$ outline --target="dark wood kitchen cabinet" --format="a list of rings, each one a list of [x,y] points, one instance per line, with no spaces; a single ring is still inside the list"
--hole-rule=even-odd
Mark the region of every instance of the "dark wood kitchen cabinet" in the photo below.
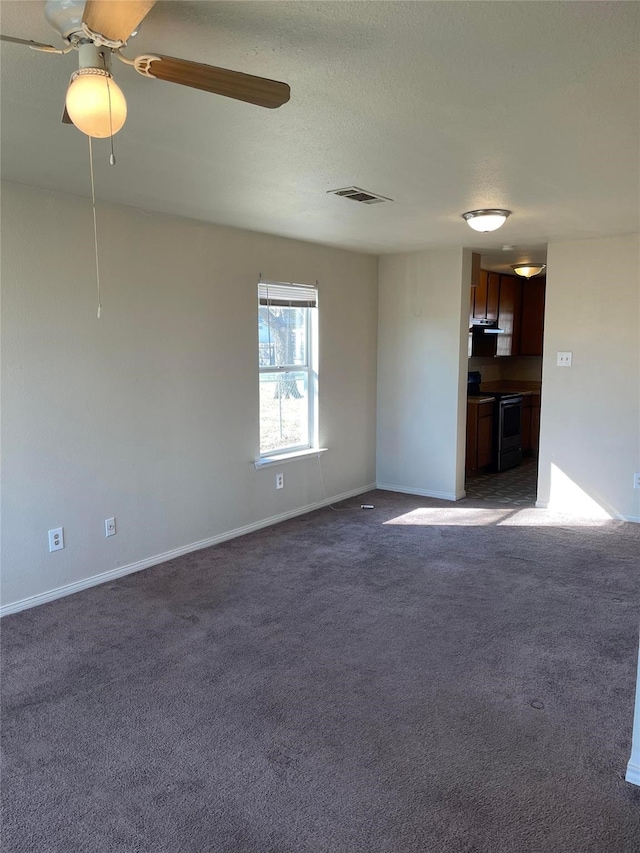
[[[520,351],[520,333],[522,318],[521,313],[522,291],[522,283],[515,276],[500,275],[500,283],[498,313],[498,325],[505,333],[497,336],[496,349],[496,357],[518,355]]]
[[[473,288],[473,313],[472,315],[474,319],[482,319],[497,320],[500,288],[500,277],[498,273],[491,272],[484,270],[479,270],[477,287]]]
[[[493,460],[493,437],[494,403],[493,399],[488,399],[482,402],[468,401],[467,414],[466,458],[465,467],[467,475],[471,475],[490,465]]]
[[[540,424],[541,402],[541,396],[538,394],[531,396],[531,451],[533,456],[537,457],[539,448]]]
[[[481,255],[478,253],[472,253],[471,258],[471,287],[474,288],[478,286],[481,269]]]
[[[504,329],[504,334],[498,335],[492,352],[488,346],[486,351],[472,353],[476,355],[495,355],[499,357],[522,355],[542,355],[546,280],[544,277],[526,280],[510,275],[501,275],[481,269],[478,278],[478,286],[472,289],[470,312],[470,324],[473,319],[495,319],[499,328]]]
[[[519,355],[534,355],[541,356],[543,352],[543,339],[546,278],[532,278],[522,282],[520,343],[519,350]]]
[[[524,454],[537,457],[538,455],[540,424],[540,419],[541,399],[540,394],[523,395],[522,420],[521,425],[522,449]]]
[[[523,454],[528,454],[531,450],[531,395],[523,395],[521,427],[521,443]]]

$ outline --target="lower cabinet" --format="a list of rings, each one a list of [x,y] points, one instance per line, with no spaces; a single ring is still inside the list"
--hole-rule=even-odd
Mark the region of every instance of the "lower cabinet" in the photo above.
[[[534,456],[538,456],[539,447],[540,425],[541,399],[540,395],[532,395],[531,414],[531,451]]]
[[[467,476],[473,474],[490,465],[493,461],[493,434],[494,406],[493,401],[489,400],[484,402],[468,402],[467,413],[466,459],[465,468]]]
[[[522,422],[522,445],[523,453],[537,457],[538,455],[540,423],[540,416],[541,398],[539,394],[527,395],[523,397]]]

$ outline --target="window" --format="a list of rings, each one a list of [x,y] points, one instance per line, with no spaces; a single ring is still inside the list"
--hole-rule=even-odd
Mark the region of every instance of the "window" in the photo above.
[[[315,371],[317,340],[317,289],[311,286],[260,281],[258,291],[259,387],[260,409],[260,456],[287,453],[311,448],[315,445],[317,411],[316,400],[317,375]]]

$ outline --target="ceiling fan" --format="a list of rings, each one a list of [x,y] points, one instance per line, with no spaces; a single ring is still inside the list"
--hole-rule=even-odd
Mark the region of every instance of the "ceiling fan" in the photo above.
[[[144,54],[130,60],[121,53],[130,37],[136,34],[137,28],[155,4],[156,0],[46,0],[45,15],[48,22],[60,35],[65,43],[63,48],[0,34],[0,40],[27,45],[35,50],[63,55],[75,49],[79,55],[79,69],[72,75],[66,98],[63,123],[72,123],[88,136],[99,138],[113,136],[124,124],[127,114],[126,99],[111,75],[111,56],[115,56],[144,76],[183,85],[268,108],[276,108],[289,101],[290,89],[287,84],[265,78],[159,54]]]

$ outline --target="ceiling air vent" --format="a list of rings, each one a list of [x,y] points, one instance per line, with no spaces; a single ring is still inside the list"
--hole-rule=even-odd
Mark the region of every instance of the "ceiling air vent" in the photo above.
[[[383,202],[391,201],[391,199],[361,189],[353,186],[351,187],[328,191],[328,193],[347,198],[365,204],[375,204]]]

